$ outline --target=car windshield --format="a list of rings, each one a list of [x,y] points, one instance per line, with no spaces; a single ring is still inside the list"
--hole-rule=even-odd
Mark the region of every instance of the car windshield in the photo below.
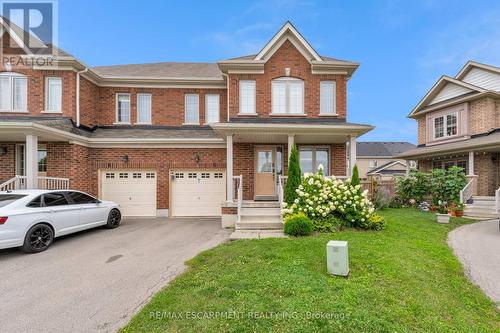
[[[13,194],[0,194],[0,208],[4,207],[26,196],[27,195]]]

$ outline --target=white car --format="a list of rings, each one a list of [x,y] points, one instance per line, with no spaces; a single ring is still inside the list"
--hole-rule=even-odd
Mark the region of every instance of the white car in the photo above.
[[[83,192],[68,190],[18,190],[14,191],[0,192],[0,249],[19,247],[25,252],[30,253],[45,251],[52,243],[54,238],[95,227],[104,226],[111,229],[119,226],[121,219],[121,213],[119,207],[116,203],[108,201],[101,201]]]

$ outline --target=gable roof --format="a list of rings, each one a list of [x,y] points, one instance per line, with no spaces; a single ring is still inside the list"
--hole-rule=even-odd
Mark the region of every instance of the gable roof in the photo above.
[[[356,149],[358,157],[394,157],[406,151],[417,148],[415,145],[408,142],[357,142],[357,146]]]
[[[371,175],[379,173],[383,173],[384,170],[388,171],[390,171],[385,169],[387,169],[393,166],[400,165],[404,168],[397,170],[390,170],[391,171],[385,173],[397,173],[400,171],[406,171],[406,165],[403,163],[399,161],[391,161],[386,163],[385,163],[367,172],[367,175]]]
[[[473,69],[476,68],[495,73],[500,75],[500,67],[498,67],[491,65],[481,63],[471,60],[469,60],[459,72],[455,77],[458,80],[463,80],[466,75]]]

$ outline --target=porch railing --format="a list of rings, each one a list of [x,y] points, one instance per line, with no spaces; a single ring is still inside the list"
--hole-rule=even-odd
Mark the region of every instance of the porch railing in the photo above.
[[[69,178],[63,178],[51,177],[39,176],[38,179],[38,189],[57,190],[62,190],[69,189],[70,182]],[[16,176],[0,185],[0,191],[7,191],[28,189],[27,186],[27,176],[22,176],[16,175]]]
[[[471,179],[460,192],[460,202],[464,204],[472,197],[473,193],[474,179]]]
[[[237,202],[237,222],[239,223],[241,220],[241,211],[243,196],[243,179],[242,175],[238,175],[240,176],[233,176],[233,179],[236,180],[236,188],[237,198],[236,196]]]
[[[497,214],[499,214],[500,212],[500,188],[498,188],[495,192],[495,209]]]
[[[285,176],[279,175],[278,180],[278,197],[280,209],[280,219],[283,224],[283,216],[282,212],[284,200],[284,190],[287,178],[287,176]]]

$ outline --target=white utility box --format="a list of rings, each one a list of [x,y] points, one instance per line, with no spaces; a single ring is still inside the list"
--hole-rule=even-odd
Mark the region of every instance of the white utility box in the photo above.
[[[328,242],[326,247],[327,255],[327,269],[329,273],[335,275],[346,276],[349,274],[348,251],[348,241],[332,241],[334,240]]]

